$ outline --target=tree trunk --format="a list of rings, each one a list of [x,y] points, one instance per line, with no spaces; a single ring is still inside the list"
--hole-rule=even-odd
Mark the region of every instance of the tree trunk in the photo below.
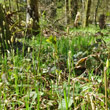
[[[27,0],[27,10],[26,23],[26,27],[27,29],[32,28],[32,29],[31,33],[32,32],[31,34],[36,35],[39,33],[39,28],[40,28],[39,24],[39,20],[38,7],[38,0]],[[30,23],[31,21],[31,25]],[[28,31],[27,32],[28,34]],[[29,34],[30,34],[30,33],[29,32]]]
[[[78,1],[76,0],[70,0],[70,12],[71,16],[70,14],[72,20],[76,20],[75,19],[77,13],[78,7]]]
[[[97,19],[96,21],[98,9],[100,2],[100,0],[97,0],[97,3],[95,11],[95,22],[94,20],[96,27],[97,25]]]
[[[91,0],[87,0],[85,6],[85,14],[83,27],[84,27],[88,26],[89,22],[88,23],[88,19],[90,15],[91,2]]]
[[[65,0],[65,20],[66,26],[69,22],[69,0]]]
[[[54,20],[57,15],[57,7],[56,9],[57,5],[55,0],[54,3],[53,1],[50,7],[50,16],[51,20]]]
[[[19,6],[18,0],[15,0],[16,4],[16,11],[20,11]],[[16,16],[20,27],[20,15],[18,13],[17,16]]]
[[[11,12],[11,0],[9,0],[9,9]]]
[[[10,41],[11,37],[11,32],[9,30],[9,26],[6,19],[3,8],[3,7],[0,3],[0,34],[1,32],[0,37],[0,45],[2,50],[4,51],[5,49],[9,49],[9,47],[11,43]]]
[[[106,28],[105,21],[105,15],[103,14],[101,14],[99,18],[99,25],[100,29],[102,29]]]

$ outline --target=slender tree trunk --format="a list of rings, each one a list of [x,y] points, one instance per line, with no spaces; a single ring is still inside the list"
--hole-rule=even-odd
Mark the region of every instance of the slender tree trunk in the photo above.
[[[11,0],[9,0],[9,9],[11,12]]]
[[[70,0],[70,12],[71,16],[70,14],[72,20],[76,20],[75,19],[77,13],[78,7],[78,1],[76,0]]]
[[[26,25],[27,29],[28,27],[31,28],[32,28],[32,34],[35,35],[39,33],[39,20],[38,7],[38,0],[27,0],[27,11],[26,22],[27,24]],[[33,27],[29,27],[29,23],[31,19],[32,23],[31,26]]]
[[[5,49],[9,49],[10,43],[11,45],[10,39],[11,41],[11,32],[9,30],[9,26],[6,19],[3,8],[3,7],[0,3],[0,30],[1,28],[0,33],[1,33],[0,36],[0,45],[2,50],[4,51]]]
[[[18,0],[16,0],[16,11],[19,11],[19,7]],[[21,15],[17,14],[17,17],[19,25],[20,27],[20,16]]]
[[[53,1],[50,7],[51,12],[50,10],[50,16],[51,20],[55,20],[54,19],[57,15],[56,11],[57,13],[57,7],[56,9],[57,5],[56,1]]]
[[[106,0],[105,7],[107,8],[105,8],[107,12],[109,9],[109,3],[108,2],[110,1]]]
[[[82,8],[81,13],[81,20],[82,26],[84,26],[84,22],[85,14],[84,16],[85,6],[85,1],[83,0],[81,0],[82,7],[80,8]]]
[[[91,4],[91,0],[87,0],[88,2],[87,9],[86,7],[87,11],[86,21],[86,25],[87,27],[89,23],[89,19],[88,19],[90,15]]]
[[[84,27],[88,26],[89,22],[88,23],[88,19],[90,15],[91,2],[91,0],[87,0],[85,6],[85,15],[83,27]]]
[[[96,27],[97,25],[97,19],[96,21],[97,17],[97,14],[100,2],[100,0],[97,0],[97,3],[95,11],[95,22],[94,20]]]
[[[65,0],[65,20],[66,26],[69,22],[69,0]]]
[[[101,14],[99,18],[99,25],[100,29],[102,29],[106,28],[105,17],[106,19],[105,14]]]

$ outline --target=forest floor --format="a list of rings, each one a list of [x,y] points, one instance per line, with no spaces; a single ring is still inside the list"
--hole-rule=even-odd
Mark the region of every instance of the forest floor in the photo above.
[[[3,57],[0,57],[0,68],[1,72],[0,77],[0,110],[59,110],[57,109],[64,110],[101,110],[110,109],[110,73],[109,75],[110,69],[109,65],[110,53],[110,29],[101,30],[95,27],[87,27],[89,28],[81,29],[83,28],[65,30],[64,34],[60,34],[56,33],[56,36],[50,34],[48,38],[41,35],[33,36],[32,39],[27,39],[23,38],[18,40],[26,43],[25,44],[30,46],[28,48],[23,45],[22,51],[16,50],[16,54],[14,51],[7,53],[9,54]]]

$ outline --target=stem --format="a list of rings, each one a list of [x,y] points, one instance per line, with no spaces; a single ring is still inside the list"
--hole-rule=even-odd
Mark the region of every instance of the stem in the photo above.
[[[108,110],[107,99],[107,73],[106,75],[107,71],[107,68],[105,66],[104,71],[104,75],[105,87],[105,103],[106,107],[105,110]]]

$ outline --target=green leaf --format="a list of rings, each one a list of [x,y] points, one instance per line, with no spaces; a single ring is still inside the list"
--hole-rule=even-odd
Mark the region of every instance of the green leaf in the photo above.
[[[62,110],[66,110],[66,103],[65,99],[61,99],[63,100],[59,103],[58,109]],[[68,108],[70,108],[72,106],[73,102],[73,98],[71,97],[68,101],[68,97],[67,100],[68,104]]]
[[[55,45],[56,43],[56,36],[52,36],[52,34],[46,41],[49,43],[51,43]]]

